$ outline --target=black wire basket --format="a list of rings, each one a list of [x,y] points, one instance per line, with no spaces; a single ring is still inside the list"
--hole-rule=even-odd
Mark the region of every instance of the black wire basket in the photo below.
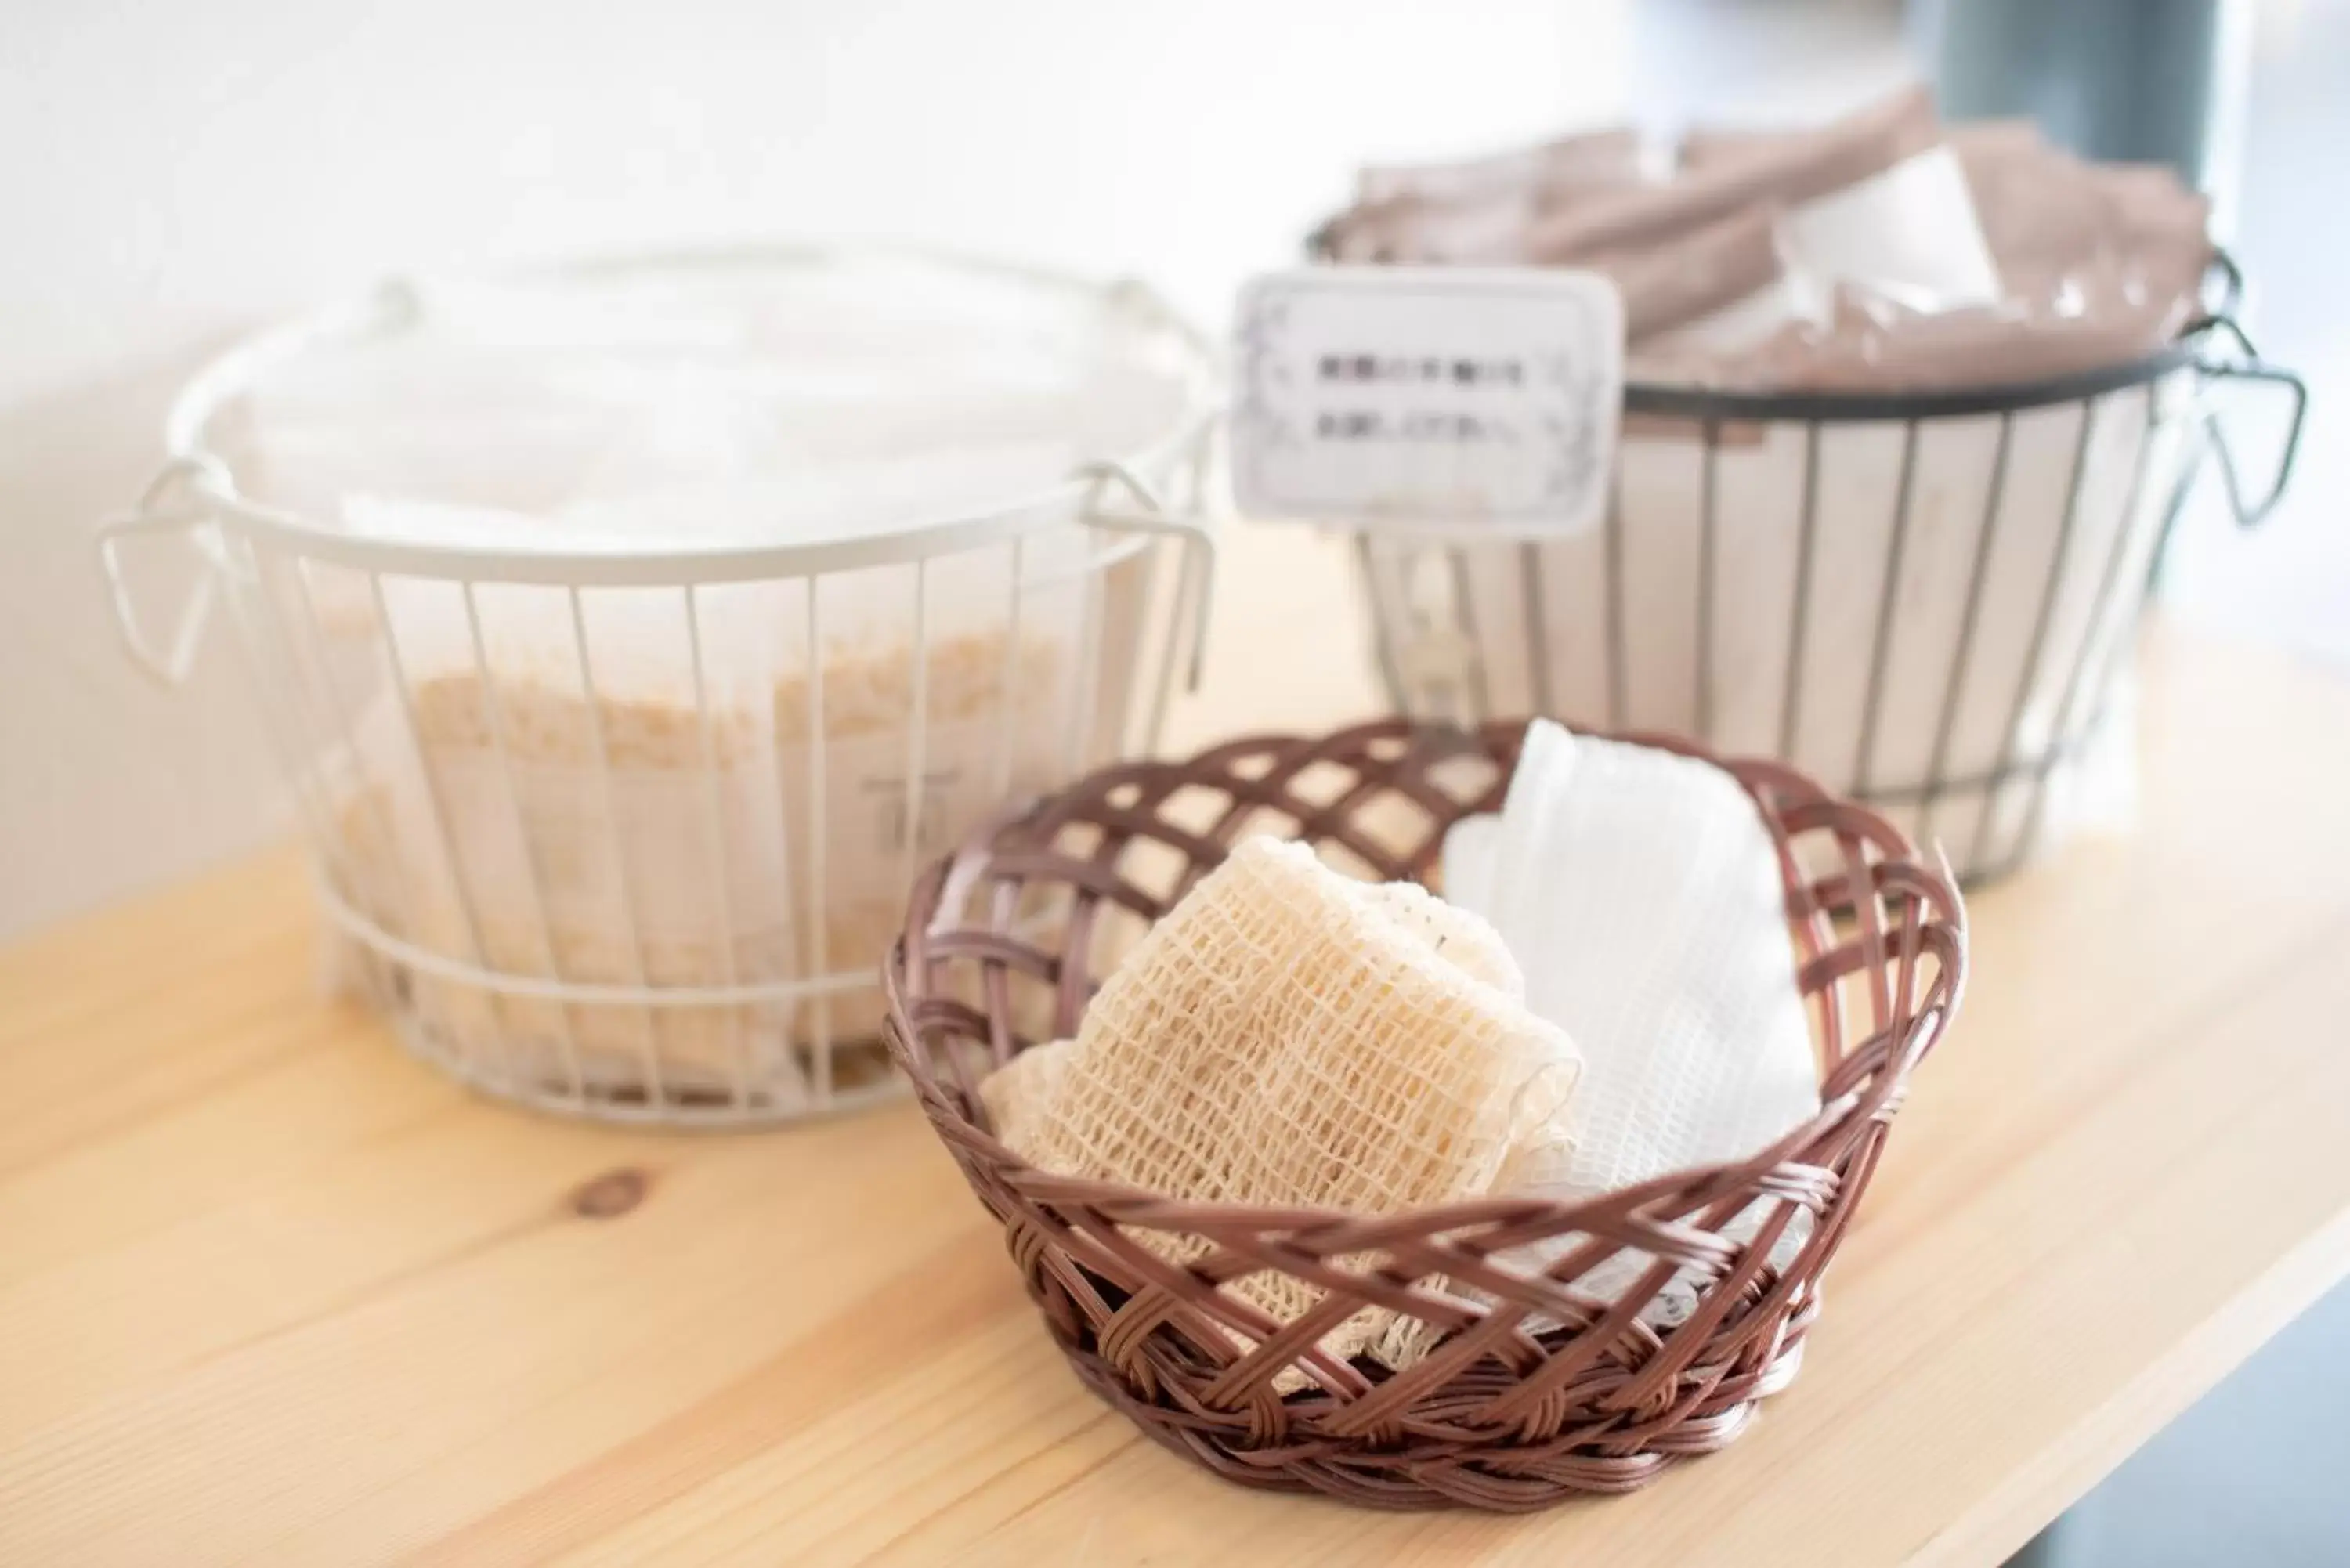
[[[2258,524],[2289,482],[2307,400],[2300,377],[2262,360],[2235,320],[2241,275],[2223,257],[2211,276],[2207,309],[2161,351],[2114,367],[2027,383],[1902,393],[1725,391],[1646,383],[1627,387],[1625,437],[1604,522],[1587,534],[1555,540],[1477,542],[1366,532],[1356,535],[1382,678],[1395,707],[1418,718],[1464,724],[1532,711],[1600,728],[1679,732],[1724,753],[1773,756],[1884,812],[1921,843],[1939,842],[1961,877],[1980,880],[2009,872],[2127,785],[2132,636],[2182,507],[2209,460],[2239,525]],[[2228,381],[2270,388],[2289,404],[2269,482],[2247,488],[2213,390]]]

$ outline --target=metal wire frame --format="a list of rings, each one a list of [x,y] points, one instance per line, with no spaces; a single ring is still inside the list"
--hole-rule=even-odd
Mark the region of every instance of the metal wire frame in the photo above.
[[[2219,303],[2165,349],[2131,363],[2026,384],[1905,393],[1753,393],[1637,384],[1626,389],[1625,411],[1685,423],[1695,449],[1697,559],[1687,589],[1694,599],[1693,735],[1700,743],[1717,744],[1722,487],[1719,472],[1727,431],[1796,426],[1803,452],[1775,755],[1795,760],[1817,628],[1824,435],[1866,428],[1899,430],[1899,458],[1873,618],[1856,741],[1848,772],[1830,781],[1872,806],[1907,812],[1919,838],[1931,839],[1936,815],[1960,796],[1980,802],[1975,827],[1951,853],[1966,879],[1991,879],[2021,866],[2043,834],[2055,782],[2106,730],[2130,635],[2204,455],[2214,458],[2238,524],[2254,526],[2275,506],[2292,475],[2307,395],[2298,376],[2262,361],[2226,311],[2238,296],[2241,276],[2223,260]],[[1436,616],[1403,600],[1391,581],[1396,562],[1434,553],[1445,560],[1444,580],[1465,586],[1478,552],[1514,552],[1527,685],[1537,711],[1558,711],[1541,545],[1358,534],[1354,542],[1374,618],[1374,654],[1392,702],[1405,713],[1471,724],[1500,717],[1484,699],[1487,668],[1502,654],[1463,586]],[[1989,467],[1965,568],[1957,582],[1958,613],[1923,777],[1880,779],[1889,669],[1908,630],[1898,601],[1908,564],[1920,438],[1951,421],[1995,421]],[[2077,408],[2078,428],[2050,566],[2007,711],[2005,748],[1995,767],[1952,774],[1952,741],[1982,652],[1985,587],[2012,502],[2010,461],[2019,416]],[[1596,541],[1603,668],[1585,689],[1596,711],[1560,716],[1615,727],[1655,727],[1655,716],[1637,711],[1628,676],[1638,653],[1627,600],[1627,514],[1619,466]],[[2249,381],[2286,394],[2290,418],[2272,479],[2256,496],[2246,490],[2207,389],[2230,380]],[[2079,523],[2085,474],[2101,420],[2136,402],[2143,410],[2120,512],[2108,547],[2085,559]],[[2068,668],[2052,672],[2052,628],[2076,574],[2095,574],[2087,616]],[[1476,655],[1456,680],[1413,681],[1418,645],[1458,629]],[[2054,686],[2055,716],[2045,744],[2026,746],[2026,713]],[[2152,472],[2175,431],[2181,451],[2175,475]]]
[[[838,1035],[832,1018],[841,998],[874,991],[874,974],[827,951],[827,905],[838,890],[827,863],[836,832],[827,673],[827,573],[777,586],[803,603],[806,731],[775,739],[796,751],[774,836],[802,857],[793,892],[802,937],[798,971],[786,978],[737,972],[738,921],[728,883],[730,815],[722,796],[741,787],[718,756],[703,600],[710,585],[672,586],[687,635],[698,823],[710,866],[708,948],[723,970],[716,984],[655,982],[629,846],[620,836],[629,810],[602,706],[602,673],[588,624],[595,588],[545,585],[562,597],[588,739],[588,826],[617,886],[622,973],[598,981],[565,973],[550,909],[556,901],[540,846],[546,820],[527,807],[509,736],[507,680],[483,632],[478,584],[455,580],[496,775],[525,876],[504,902],[526,912],[537,972],[516,971],[490,939],[476,882],[484,873],[446,789],[396,630],[374,638],[386,666],[380,690],[400,719],[401,764],[421,778],[429,865],[405,865],[390,879],[369,876],[336,811],[336,776],[351,773],[358,750],[349,702],[317,694],[326,682],[324,640],[295,640],[317,615],[309,560],[228,534],[222,555],[242,565],[224,580],[273,739],[317,855],[317,896],[332,926],[380,961],[390,980],[382,993],[410,1049],[484,1092],[563,1112],[616,1121],[714,1125],[770,1121],[856,1107],[900,1090],[886,1076],[849,1086],[834,1081],[840,1051],[855,1044],[879,1064],[878,1041]],[[1059,594],[1074,635],[1066,692],[1025,689],[1010,663],[999,670],[987,775],[1007,783],[1037,713],[1055,728],[1048,749],[1060,774],[1152,747],[1206,591],[1207,573],[1188,551],[1155,648],[1135,646],[1141,675],[1118,708],[1138,727],[1117,735],[1099,733],[1100,698],[1081,669],[1100,663],[1106,585],[1119,572],[1154,576],[1168,539],[1142,514],[1100,506],[1070,524],[1097,540],[1076,565],[1045,573],[1022,568],[1040,553],[1040,534],[1003,542],[1006,641],[1046,594]],[[910,886],[915,860],[933,848],[924,795],[931,781],[931,560],[907,563],[907,708],[898,886]],[[795,1018],[806,1080],[785,1094],[755,1067],[743,1038],[750,1014],[764,1012]],[[664,1038],[664,1016],[713,1018],[736,1037],[723,1080],[682,1075]],[[632,1014],[639,1070],[620,1081],[585,1071],[576,1018]],[[438,887],[455,912],[454,950],[419,933],[414,910]],[[376,628],[398,624],[380,573],[365,576]],[[465,1031],[443,1014],[469,998],[488,1011],[487,1026]],[[555,1023],[552,1041],[533,1039],[515,1010],[534,1005]],[[374,793],[359,793],[381,842],[393,841]]]
[[[836,735],[827,719],[828,587],[894,580],[905,589],[904,753],[894,819],[902,840],[883,899],[910,885],[932,815],[932,664],[941,562],[969,579],[982,560],[1002,567],[991,752],[979,769],[991,802],[1014,783],[1024,732],[1053,725],[1049,783],[1152,745],[1188,650],[1194,674],[1212,578],[1212,540],[1201,514],[1214,409],[1204,342],[1137,285],[1113,286],[1107,299],[1191,350],[1193,398],[1164,434],[1120,461],[1089,464],[1048,491],[985,514],[942,517],[876,538],[609,554],[414,546],[347,533],[254,501],[206,444],[212,415],[268,366],[329,343],[399,327],[419,306],[405,285],[270,332],[234,349],[191,382],[166,423],[171,459],[135,512],[102,525],[98,539],[127,647],[142,668],[167,684],[184,679],[210,607],[225,600],[309,843],[319,905],[411,1050],[483,1092],[563,1113],[625,1123],[741,1126],[847,1110],[903,1091],[882,1069],[876,974],[827,950],[837,806],[827,797]],[[672,603],[683,628],[693,792],[676,811],[677,848],[691,836],[712,871],[703,900],[715,983],[660,984],[622,820],[628,814],[602,700],[608,675],[589,632],[590,604],[608,590]],[[510,682],[484,629],[484,591],[558,595],[586,734],[587,828],[560,842],[566,854],[600,856],[617,891],[618,974],[567,975],[552,913],[554,876],[515,755]],[[707,626],[713,597],[742,591],[799,607],[806,732],[775,736],[775,815],[755,832],[787,853],[790,918],[799,928],[787,971],[745,972],[731,868],[744,856],[740,780],[724,768],[712,685],[723,673]],[[445,794],[384,585],[389,579],[455,596],[518,887],[499,889],[525,929],[525,954],[499,950],[479,906],[481,801],[463,818]],[[207,560],[168,639],[148,634],[126,585],[121,553],[141,536],[189,535]],[[361,769],[360,705],[395,725],[424,827],[403,843],[377,792],[347,787]],[[337,573],[364,587],[368,670],[337,672],[318,604],[318,582]],[[1075,629],[1063,683],[1039,691],[1019,660],[1024,637]],[[622,266],[763,265],[840,257],[808,251],[653,258]],[[682,1064],[668,1028],[700,1015],[729,1042],[723,1062],[700,1049]],[[1100,306],[1103,290],[1051,275],[995,267],[998,274]],[[1105,639],[1117,642],[1129,685],[1107,695],[1097,689]],[[784,1031],[780,1062],[753,1051],[753,1019]],[[629,1020],[634,1067],[616,1072],[608,1038]],[[437,889],[454,916],[436,936],[418,918]],[[859,992],[872,1025],[849,1034],[837,1009]],[[362,829],[377,840],[372,864],[351,837]],[[864,1072],[838,1078],[850,1050]]]

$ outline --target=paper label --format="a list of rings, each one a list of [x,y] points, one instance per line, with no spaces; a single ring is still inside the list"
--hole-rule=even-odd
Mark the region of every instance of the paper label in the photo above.
[[[1336,522],[1424,533],[1460,530],[1522,537],[1579,532],[1601,516],[1614,459],[1622,398],[1624,327],[1620,295],[1605,275],[1561,270],[1317,266],[1254,279],[1240,294],[1234,352],[1237,389],[1231,433],[1236,498],[1252,518]]]

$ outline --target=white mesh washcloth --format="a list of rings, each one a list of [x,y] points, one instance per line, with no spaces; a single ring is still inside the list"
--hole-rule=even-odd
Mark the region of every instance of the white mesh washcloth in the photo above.
[[[1089,1004],[1076,1039],[1028,1050],[982,1085],[992,1124],[1009,1147],[1046,1171],[1107,1179],[1187,1199],[1389,1214],[1481,1195],[1560,1162],[1580,1062],[1565,1034],[1525,1009],[1518,970],[1486,923],[1409,885],[1369,886],[1332,872],[1304,846],[1257,838],[1244,843],[1145,936]],[[1340,1358],[1368,1350],[1399,1366],[1425,1347],[1419,1322],[1366,1309],[1321,1338],[1320,1348]],[[1226,1287],[1280,1322],[1293,1321],[1320,1299],[1319,1290],[1285,1276],[1260,1272]],[[1138,1239],[1178,1262],[1203,1254],[1195,1238],[1138,1232]],[[1299,1387],[1306,1379],[1292,1367],[1275,1386]]]
[[[1754,804],[1734,779],[1716,766],[1658,749],[1579,735],[1539,719],[1530,728],[1501,817],[1471,817],[1456,826],[1445,843],[1444,885],[1453,899],[1490,919],[1528,976],[1527,1004],[1576,1041],[1586,1069],[1572,1111],[1573,1144],[1561,1166],[1529,1176],[1528,1189],[1560,1197],[1593,1197],[1677,1170],[1750,1157],[1817,1114],[1819,1073],[1805,1005],[1797,988],[1779,859]],[[1648,1265],[1645,1254],[1625,1252],[1577,1283],[1583,1293],[1611,1301]],[[1677,1322],[1693,1304],[1695,1281],[1682,1277],[1649,1309],[1651,1317]],[[1809,1229],[1800,1215],[1773,1254],[1783,1264]],[[1750,1236],[1766,1216],[1758,1203],[1728,1229]]]

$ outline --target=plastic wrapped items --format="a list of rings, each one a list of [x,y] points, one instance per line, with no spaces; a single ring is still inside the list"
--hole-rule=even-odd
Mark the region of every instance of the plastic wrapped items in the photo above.
[[[1783,213],[1775,227],[1790,271],[1814,286],[1857,286],[1889,298],[1907,300],[1922,314],[1994,304],[2002,293],[1999,274],[1981,233],[1961,167],[1949,147],[1936,147],[1918,152],[1877,173]]]
[[[2192,316],[2210,254],[2207,204],[2161,168],[2088,165],[2046,144],[2029,127],[2005,123],[1942,130],[1924,89],[1906,89],[1815,130],[1692,130],[1681,140],[1672,178],[1544,193],[1527,171],[1539,159],[1490,160],[1471,202],[1361,204],[1324,226],[1319,248],[1333,260],[1574,265],[1607,272],[1625,289],[1633,379],[1749,389],[1888,389],[1996,384],[2123,362],[2161,346]]]
[[[1724,161],[1651,188],[1607,197],[1561,212],[1527,235],[1526,261],[1565,265],[1599,254],[1658,247],[1748,207],[1762,205],[1790,209],[1867,180],[1933,143],[1931,100],[1922,90],[1911,90],[1875,104],[1825,130],[1790,137],[1745,156]]]
[[[818,680],[801,671],[785,676],[775,688],[774,727],[782,757],[782,809],[805,836],[824,821],[823,865],[803,867],[810,879],[821,875],[822,949],[809,957],[809,972],[871,974],[899,930],[910,866],[949,850],[1001,803],[1048,789],[1069,767],[1104,759],[1068,749],[1078,654],[1067,627],[1048,625],[1014,631],[999,625],[940,630],[928,639],[928,656],[917,662],[910,645],[849,638],[830,643]],[[800,1038],[868,1039],[879,1033],[883,1009],[878,987],[862,985],[808,1006],[799,1026]],[[918,728],[921,744],[920,798],[907,784],[918,767],[911,753]],[[1106,729],[1123,723],[1122,707],[1105,716]],[[1121,668],[1113,649],[1101,655],[1114,673]],[[821,766],[813,736],[821,729]],[[1115,678],[1105,690],[1125,690]]]

